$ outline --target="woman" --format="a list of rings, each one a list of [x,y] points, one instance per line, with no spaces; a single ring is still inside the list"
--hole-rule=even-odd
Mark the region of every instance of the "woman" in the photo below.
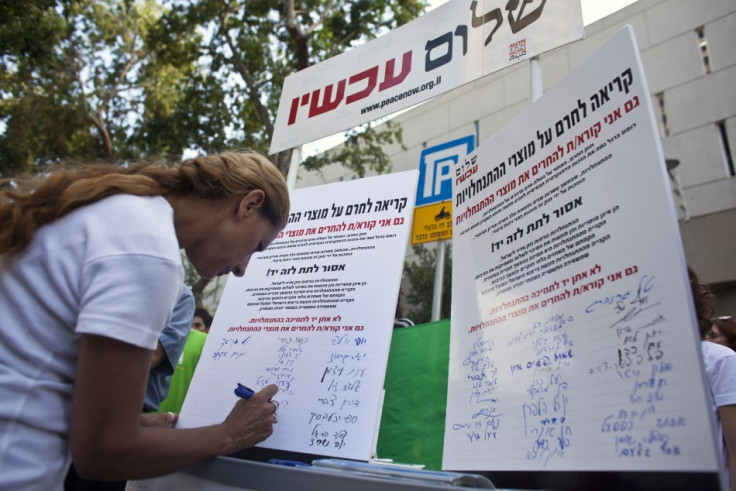
[[[736,353],[731,349],[708,340],[708,334],[712,328],[711,320],[715,298],[708,286],[700,282],[698,277],[692,269],[688,267],[688,272],[700,337],[704,364],[711,394],[711,404],[718,430],[719,442],[722,464],[725,470],[731,491],[736,491]]]
[[[247,448],[266,439],[273,431],[276,386],[269,385],[249,400],[238,400],[223,423],[195,429],[171,430],[177,417],[164,414],[140,416],[151,358],[159,333],[168,321],[183,283],[180,248],[203,278],[231,273],[242,276],[253,253],[264,250],[288,222],[289,196],[283,177],[268,160],[256,154],[228,152],[184,161],[178,168],[141,164],[124,168],[102,165],[51,174],[30,194],[7,192],[0,194],[0,310],[3,320],[0,345],[0,489],[60,489],[72,456],[80,476],[96,479],[137,479],[166,474],[198,461]]]

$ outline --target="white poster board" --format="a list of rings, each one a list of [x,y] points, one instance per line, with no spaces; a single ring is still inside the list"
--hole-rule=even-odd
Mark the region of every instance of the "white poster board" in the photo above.
[[[584,31],[580,0],[527,0],[515,2],[504,0],[451,0],[428,13],[374,40],[286,77],[281,96],[270,149],[271,154],[375,120],[434,97],[489,74],[583,37]]]
[[[448,399],[443,468],[470,470],[625,470],[719,472],[708,390],[702,372],[700,349],[677,222],[652,107],[632,29],[628,26],[561,82],[480,147],[457,170],[454,182],[453,297]]]
[[[238,382],[257,391],[269,384],[278,384],[278,422],[271,437],[259,446],[266,448],[368,461],[373,440],[388,355],[418,173],[413,171],[294,190],[289,224],[266,251],[253,257],[243,278],[230,275],[180,415],[179,429],[222,422],[237,400],[233,392]]]

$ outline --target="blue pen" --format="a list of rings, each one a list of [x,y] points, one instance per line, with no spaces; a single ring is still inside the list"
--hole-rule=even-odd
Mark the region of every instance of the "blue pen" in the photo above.
[[[244,399],[248,399],[254,395],[255,393],[253,390],[239,383],[236,385],[238,385],[234,392],[237,396]]]
[[[313,467],[309,464],[304,462],[290,460],[276,459],[269,459],[268,462],[274,464],[292,467]]]

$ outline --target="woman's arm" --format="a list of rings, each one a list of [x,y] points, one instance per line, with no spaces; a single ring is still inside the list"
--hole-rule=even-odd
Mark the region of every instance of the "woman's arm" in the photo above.
[[[718,413],[721,421],[722,431],[726,447],[727,459],[727,463],[729,470],[731,482],[730,483],[730,490],[736,491],[736,405],[727,405],[718,407]]]
[[[70,440],[73,460],[80,475],[95,479],[141,479],[167,474],[204,459],[237,451],[257,444],[272,434],[275,405],[269,401],[277,391],[275,384],[268,386],[248,400],[238,400],[224,422],[206,427],[178,430],[140,425],[141,410],[151,359],[151,351],[108,338],[92,335],[83,335],[80,348],[71,417]]]

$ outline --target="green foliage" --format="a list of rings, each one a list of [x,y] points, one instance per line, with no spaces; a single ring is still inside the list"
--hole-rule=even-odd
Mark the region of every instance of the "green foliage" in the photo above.
[[[87,0],[29,0],[26,4],[29,15],[22,14],[12,22],[0,24],[0,39],[12,36],[20,24],[34,30],[34,24],[41,26],[42,35],[37,38],[25,39],[23,43],[3,45],[0,57],[3,71],[0,80],[0,175],[9,176],[21,172],[38,171],[50,164],[68,159],[85,160],[133,157],[135,153],[128,145],[128,136],[134,131],[139,101],[136,95],[138,74],[145,61],[144,36],[158,14],[154,0],[143,0],[131,3],[120,0],[91,1]]]
[[[289,75],[405,23],[419,15],[425,7],[423,0],[296,1],[250,0],[9,0],[0,5],[0,176],[9,176],[68,159],[104,158],[118,163],[138,158],[176,158],[187,148],[208,152],[228,148],[250,148],[267,154],[284,79]],[[390,167],[380,147],[400,141],[400,133],[393,129],[379,135],[368,129],[351,135],[340,161],[363,176],[365,165],[380,173]],[[285,174],[290,157],[289,150],[272,158]],[[309,165],[316,168],[328,161],[313,158]]]
[[[61,26],[60,19],[53,10],[57,3],[53,0],[4,0],[0,5],[0,45],[2,49],[3,58],[10,57],[20,57],[45,58],[50,56],[50,52],[57,42]],[[6,71],[8,59],[3,59],[3,71]]]
[[[341,146],[334,150],[306,158],[302,163],[302,167],[308,170],[317,170],[326,165],[338,163],[351,170],[361,179],[369,170],[379,174],[389,172],[391,168],[391,162],[383,150],[385,146],[397,143],[403,147],[402,129],[399,125],[390,120],[385,123],[385,131],[377,132],[369,125],[346,132],[346,140]]]
[[[167,37],[186,37],[188,33],[207,32],[201,45],[203,51],[199,61],[203,70],[216,76],[221,82],[222,97],[227,100],[233,116],[228,123],[229,145],[267,153],[283,84],[288,75],[324,60],[414,18],[426,7],[422,0],[400,0],[389,2],[384,0],[336,1],[311,0],[291,1],[265,0],[193,0],[184,4],[176,3],[165,16],[163,23]],[[400,141],[400,135],[390,135],[355,137],[347,147],[352,157],[341,161],[352,168],[367,164],[385,169],[385,156],[380,150],[381,143]],[[290,161],[290,150],[271,157],[285,175]],[[310,166],[324,165],[327,161],[312,159]]]
[[[54,9],[54,0],[8,0],[0,3],[0,129],[2,133],[0,140],[0,177],[8,177],[28,171],[34,163],[35,158],[38,154],[43,158],[53,148],[64,148],[68,143],[66,134],[60,135],[55,127],[59,122],[74,126],[78,121],[77,115],[63,106],[46,103],[44,93],[49,86],[66,86],[66,81],[59,77],[50,77],[51,70],[41,70],[36,67],[55,62],[53,50],[63,32],[64,22]]]
[[[411,288],[406,294],[406,299],[408,315],[416,324],[431,322],[436,258],[436,247],[429,248],[425,244],[413,246],[413,251],[417,258],[416,262],[404,262],[404,273],[410,282]],[[442,298],[440,312],[440,319],[450,318],[451,306],[451,284],[452,270],[451,245],[447,242],[445,252],[443,278]]]

